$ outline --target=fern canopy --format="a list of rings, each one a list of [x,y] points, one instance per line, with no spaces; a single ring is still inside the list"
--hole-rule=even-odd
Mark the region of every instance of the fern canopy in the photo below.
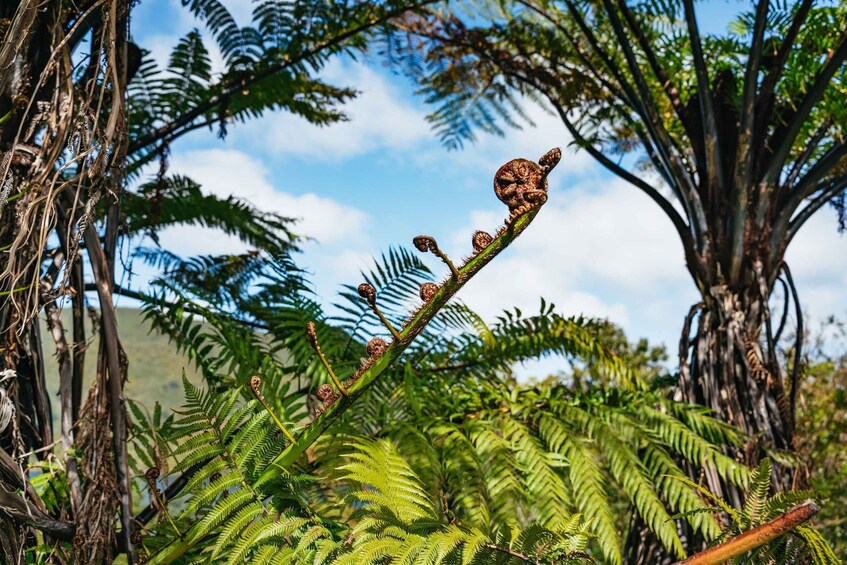
[[[470,562],[511,559],[502,549],[539,557],[540,546],[567,560],[586,554],[610,563],[621,562],[624,536],[633,513],[647,524],[668,551],[682,558],[681,527],[711,541],[722,531],[696,485],[685,483],[682,461],[711,471],[730,483],[748,485],[749,471],[724,455],[720,446],[738,444],[744,439],[702,408],[674,402],[646,379],[655,371],[607,349],[600,340],[608,325],[595,320],[563,317],[547,302],[532,316],[511,309],[490,325],[460,302],[452,302],[315,444],[307,456],[269,475],[268,468],[289,442],[250,391],[249,378],[259,375],[267,405],[294,436],[322,410],[317,387],[331,383],[302,328],[312,319],[322,350],[343,382],[359,368],[366,340],[380,330],[375,315],[350,288],[345,287],[330,314],[314,299],[305,276],[285,254],[268,261],[253,257],[170,259],[159,295],[147,297],[149,321],[190,354],[214,387],[206,392],[185,383],[189,404],[174,422],[170,447],[173,480],[189,471],[192,476],[173,506],[183,508],[173,519],[181,534],[202,542],[188,550],[191,555],[239,555],[238,559],[314,558],[373,563],[390,555],[402,562]],[[416,299],[418,286],[435,278],[413,253],[392,248],[362,278],[374,286],[386,317],[399,325]],[[577,367],[591,366],[581,387],[560,378],[526,384],[516,383],[511,368],[515,362],[545,355],[566,355]],[[166,519],[150,549],[176,535]],[[204,279],[191,275],[202,268]]]

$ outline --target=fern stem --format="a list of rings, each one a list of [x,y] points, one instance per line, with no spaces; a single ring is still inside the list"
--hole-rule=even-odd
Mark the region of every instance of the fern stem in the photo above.
[[[311,321],[307,323],[307,335],[311,345],[314,350],[315,351],[333,383],[343,396],[348,396],[348,392],[336,375],[321,349],[318,340],[315,323]]]
[[[535,560],[525,555],[507,548],[496,545],[496,544],[487,543],[482,545],[483,547],[490,550],[508,555],[521,561],[535,565],[541,565],[541,562]]]
[[[820,509],[812,500],[807,500],[776,518],[713,547],[694,555],[683,561],[677,565],[717,565],[725,562],[730,559],[743,555],[789,532],[808,520]]]
[[[256,397],[270,415],[277,426],[282,432],[291,442],[292,444],[296,444],[297,440],[287,429],[272,409],[260,391],[261,380],[257,375],[250,378],[250,388]]]
[[[167,520],[180,539],[185,540],[181,532],[171,517],[167,509],[167,505],[161,496],[156,484],[156,481],[160,473],[158,468],[152,467],[145,472],[145,478],[149,489],[156,500],[159,507]]]
[[[262,473],[253,485],[254,489],[277,478],[313,444],[389,367],[405,350],[416,336],[421,333],[433,318],[460,289],[465,284],[518,237],[531,224],[541,207],[535,207],[511,221],[497,235],[488,246],[478,252],[457,270],[459,277],[448,279],[428,301],[418,310],[400,332],[396,331],[379,312],[375,304],[375,289],[370,285],[364,284],[359,286],[359,294],[365,298],[395,338],[385,351],[368,366],[348,389],[349,395],[333,403],[302,432],[299,439],[284,449]],[[187,552],[191,544],[184,541],[174,541],[151,557],[147,564],[156,565],[172,562]]]
[[[357,290],[359,295],[363,298],[365,298],[373,312],[375,313],[381,322],[391,334],[394,338],[396,342],[401,340],[401,335],[386,318],[379,309],[376,304],[376,290],[370,283],[363,283],[359,285]]]
[[[286,448],[264,472],[260,478],[258,484],[274,479],[290,465],[344,412],[352,405],[355,401],[403,352],[415,336],[419,334],[440,309],[457,293],[459,289],[488,263],[514,241],[530,224],[540,209],[536,208],[514,220],[506,229],[502,230],[485,249],[474,256],[459,269],[461,276],[460,282],[448,279],[431,299],[423,305],[403,329],[382,355],[369,366],[348,389],[349,397],[339,399],[329,407],[302,432],[298,444]]]
[[[424,252],[430,251],[431,252],[438,257],[447,265],[451,272],[451,276],[455,282],[459,282],[461,274],[454,264],[444,252],[439,248],[435,239],[430,236],[418,236],[413,239],[413,244],[419,251]]]

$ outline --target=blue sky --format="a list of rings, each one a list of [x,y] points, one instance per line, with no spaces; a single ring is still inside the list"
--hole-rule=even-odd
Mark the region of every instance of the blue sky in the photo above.
[[[682,318],[698,296],[684,266],[682,249],[668,220],[645,195],[608,174],[587,155],[568,148],[570,139],[560,122],[535,105],[527,108],[537,127],[508,131],[506,137],[482,136],[476,144],[451,152],[442,147],[424,120],[426,109],[406,80],[391,74],[377,59],[334,61],[322,75],[334,85],[355,87],[361,94],[346,107],[351,121],[322,129],[283,113],[231,127],[225,141],[208,131],[197,131],[172,146],[171,170],[194,178],[209,192],[238,195],[263,208],[303,219],[296,230],[317,240],[305,245],[299,261],[312,272],[318,293],[329,303],[341,283],[359,283],[358,271],[368,266],[371,257],[396,244],[409,245],[416,234],[434,235],[448,254],[460,258],[470,250],[470,234],[476,229],[495,230],[507,213],[492,191],[492,179],[497,167],[514,157],[537,158],[554,146],[565,148],[565,157],[550,178],[550,199],[529,231],[463,290],[459,297],[490,321],[504,308],[518,306],[527,311],[536,310],[541,296],[555,303],[564,314],[608,317],[623,326],[630,338],[645,337],[676,350]],[[809,222],[787,253],[806,312],[817,321],[829,314],[847,315],[847,238],[837,235],[835,215],[828,209]],[[143,0],[133,13],[132,30],[135,41],[163,62],[178,39],[194,27],[202,27],[177,0]],[[163,234],[162,243],[180,254],[235,252],[244,248],[230,238],[195,228],[174,228]],[[724,0],[700,3],[701,19],[708,30],[722,29],[740,4]],[[250,0],[225,2],[241,25],[248,25],[252,8]],[[143,288],[153,272],[139,268],[132,285]]]

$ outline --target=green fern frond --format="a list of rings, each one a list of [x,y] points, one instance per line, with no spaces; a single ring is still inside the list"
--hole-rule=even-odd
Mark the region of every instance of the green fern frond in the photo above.
[[[745,501],[742,513],[745,519],[743,526],[748,529],[756,526],[761,523],[771,486],[771,466],[769,458],[763,458],[759,465],[752,473],[750,479],[750,486],[747,492]]]
[[[571,562],[567,556],[585,546],[586,535],[578,519],[570,516],[556,524],[557,529],[550,529],[536,524],[524,529],[511,525],[505,528],[511,533],[505,538],[501,535],[492,537],[459,521],[446,522],[439,518],[434,503],[425,493],[419,477],[391,443],[385,440],[357,442],[349,457],[352,461],[340,469],[345,472],[344,478],[360,485],[360,489],[351,493],[350,498],[355,504],[358,521],[351,530],[348,544],[332,544],[333,563],[379,563],[390,562],[396,564],[475,563],[487,558],[499,563],[517,562],[516,556],[542,561],[553,559]],[[386,496],[390,492],[396,496]]]

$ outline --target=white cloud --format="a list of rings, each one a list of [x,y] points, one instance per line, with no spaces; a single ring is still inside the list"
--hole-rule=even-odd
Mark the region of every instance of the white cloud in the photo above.
[[[595,161],[584,151],[577,151],[571,144],[572,138],[562,122],[536,102],[523,98],[520,103],[526,116],[534,126],[521,121],[522,129],[513,129],[501,123],[505,133],[504,137],[483,134],[478,131],[478,140],[474,143],[466,143],[462,151],[449,153],[442,147],[434,147],[416,157],[420,163],[453,162],[452,166],[473,167],[487,174],[492,174],[504,163],[514,158],[526,158],[535,161],[552,148],[559,147],[563,152],[563,157],[554,174],[553,179],[566,179],[571,176],[585,173],[596,167]]]
[[[295,233],[313,238],[302,245],[303,253],[297,257],[298,265],[310,272],[318,295],[332,301],[340,283],[358,281],[358,271],[368,265],[370,256],[362,252],[372,247],[368,233],[372,219],[363,211],[311,193],[295,195],[283,191],[286,187],[273,185],[265,166],[250,155],[234,150],[211,149],[175,153],[171,160],[171,170],[175,173],[184,174],[199,183],[205,192],[224,197],[233,195],[246,200],[264,212],[274,212],[301,220],[294,228]],[[240,253],[248,247],[237,239],[215,230],[179,225],[161,232],[161,243],[165,248],[182,255]],[[139,264],[137,268],[138,283],[151,278],[155,273]]]
[[[517,306],[526,312],[536,311],[541,297],[553,302],[563,314],[606,317],[622,325],[632,337],[644,336],[673,345],[686,310],[696,299],[696,292],[684,265],[683,251],[673,227],[651,200],[622,181],[612,180],[596,185],[582,185],[567,191],[552,189],[549,200],[532,225],[511,248],[480,273],[462,292],[463,299],[490,321],[503,307]],[[494,230],[505,215],[504,210],[472,212],[469,224],[453,237],[450,247],[453,255],[465,254],[469,246],[469,234],[476,229]]]
[[[570,190],[551,189],[550,199],[527,232],[462,290],[461,298],[490,322],[505,307],[518,306],[525,312],[536,312],[540,296],[557,304],[557,310],[565,314],[606,317],[623,326],[630,338],[647,337],[656,343],[663,342],[674,355],[685,313],[698,299],[697,291],[685,267],[682,246],[670,222],[650,199],[622,181],[612,180],[601,184],[583,183]],[[795,279],[808,326],[813,326],[829,314],[847,315],[847,236],[837,236],[834,214],[825,210],[808,222],[787,251],[787,259]],[[495,230],[505,214],[505,209],[472,212],[467,226],[455,233],[445,246],[451,256],[463,256],[470,248],[469,235],[475,229]]]
[[[342,61],[335,59],[319,76],[335,86],[351,87],[359,92],[357,97],[342,107],[350,120],[327,127],[316,126],[297,116],[287,113],[279,113],[233,128],[232,137],[238,141],[258,140],[270,155],[291,155],[311,160],[336,162],[362,155],[380,151],[386,154],[407,159],[424,169],[435,166],[452,170],[478,170],[488,175],[512,158],[523,157],[535,160],[555,146],[564,150],[564,158],[556,171],[558,176],[587,172],[594,162],[586,152],[577,152],[569,145],[571,138],[561,121],[535,102],[525,100],[524,112],[534,125],[525,124],[523,129],[513,129],[503,125],[507,136],[501,137],[479,133],[476,143],[467,143],[462,151],[450,152],[440,143],[425,116],[431,107],[424,106],[421,99],[412,97],[400,79],[393,79],[384,69],[361,62]]]
[[[795,281],[803,310],[814,320],[821,320],[832,313],[844,319],[847,315],[847,235],[837,234],[837,222],[834,210],[827,207],[813,216],[800,230],[790,245],[786,253],[786,261],[790,268]]]
[[[364,65],[334,60],[321,75],[322,79],[335,86],[355,88],[360,95],[342,107],[351,120],[326,127],[318,127],[295,115],[283,112],[266,116],[261,122],[253,121],[237,128],[233,133],[238,139],[254,138],[260,141],[270,154],[299,156],[321,161],[338,161],[379,150],[393,152],[412,149],[420,142],[433,139],[423,113],[414,107],[396,85],[391,84],[386,75]]]
[[[366,213],[356,208],[343,205],[333,200],[310,193],[295,195],[284,192],[285,186],[276,187],[268,179],[268,171],[262,163],[241,151],[220,149],[210,149],[176,153],[171,160],[172,170],[186,175],[199,183],[206,192],[225,197],[231,195],[245,199],[262,211],[273,212],[300,219],[294,232],[316,239],[318,242],[329,246],[338,244],[353,245],[366,243],[365,229],[369,221]],[[203,243],[219,243],[207,241]]]

